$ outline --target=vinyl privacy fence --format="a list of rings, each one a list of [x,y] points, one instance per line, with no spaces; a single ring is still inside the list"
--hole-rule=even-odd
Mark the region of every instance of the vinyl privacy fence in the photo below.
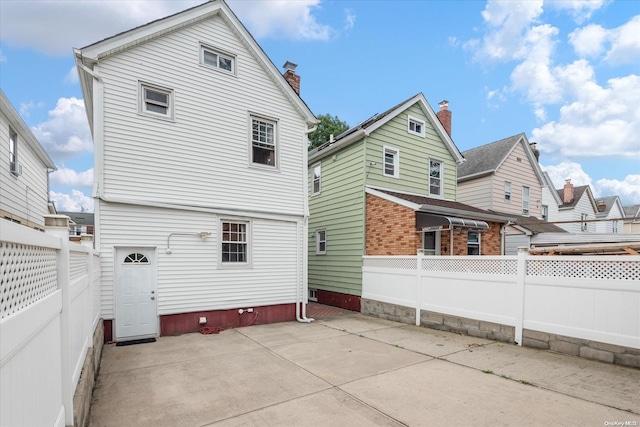
[[[420,324],[422,311],[426,311],[512,326],[515,330],[515,341],[522,346],[524,329],[617,345],[640,350],[640,256],[531,256],[521,251],[517,256],[448,257],[444,256],[365,256],[363,262],[363,298],[416,309],[416,325]]]
[[[58,426],[73,425],[73,398],[87,352],[92,343],[93,333],[99,323],[99,262],[97,253],[91,248],[68,242],[67,227],[54,227],[51,235],[0,219],[0,397],[0,426]]]

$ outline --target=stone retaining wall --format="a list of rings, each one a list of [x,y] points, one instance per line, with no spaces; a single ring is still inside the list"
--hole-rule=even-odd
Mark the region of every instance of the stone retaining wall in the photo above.
[[[100,363],[104,342],[104,330],[102,318],[100,320],[94,332],[92,346],[88,348],[81,374],[73,399],[74,427],[85,427],[89,425],[89,416],[93,390],[100,367]]]
[[[609,344],[524,329],[523,334],[523,346],[553,351],[600,361],[633,367],[640,368],[640,349]],[[515,343],[515,327],[423,310],[420,317],[421,326],[439,330],[463,334],[476,337],[511,343]],[[361,298],[362,314],[408,324],[415,324],[415,308]]]

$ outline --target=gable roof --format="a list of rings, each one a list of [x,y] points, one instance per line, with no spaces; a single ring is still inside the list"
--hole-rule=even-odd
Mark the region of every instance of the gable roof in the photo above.
[[[586,192],[595,211],[597,211],[597,209],[594,198],[589,185],[582,186],[575,186],[573,189],[574,196],[572,200],[568,203],[564,203],[564,188],[558,189],[556,191],[560,199],[563,203],[558,206],[559,209],[569,209],[574,208],[580,200],[585,192]]]
[[[555,200],[557,205],[562,205],[562,200],[558,194],[558,193],[554,187],[554,185],[548,173],[549,172],[543,171],[542,175],[543,177],[543,183],[548,189],[551,195],[554,199]]]
[[[606,208],[602,211],[597,211],[596,217],[607,217],[614,205],[618,205],[619,210],[622,215],[624,215],[624,211],[618,196],[610,196],[606,197],[601,197],[596,199],[596,207],[601,202],[603,202]]]
[[[264,67],[273,80],[305,119],[308,125],[314,125],[319,122],[308,107],[287,81],[267,55],[229,7],[224,0],[211,0],[205,3],[112,36],[74,51],[82,89],[85,99],[85,107],[91,128],[93,131],[93,89],[94,79],[100,80],[100,76],[93,72],[94,65],[100,60],[125,50],[144,43],[185,27],[219,15],[234,31],[242,40],[248,49]]]
[[[330,154],[367,136],[397,116],[401,113],[417,103],[436,131],[443,141],[457,163],[462,163],[464,158],[451,138],[442,125],[440,121],[422,93],[418,93],[412,97],[390,108],[382,113],[376,114],[360,123],[354,126],[337,136],[333,140],[326,143],[309,152],[309,161],[311,162]]]
[[[458,181],[462,182],[495,173],[502,165],[518,144],[522,144],[534,172],[538,178],[540,184],[544,184],[544,179],[536,158],[524,133],[520,133],[497,141],[467,150],[461,153],[467,160],[458,167]]]
[[[19,136],[34,152],[44,166],[50,169],[57,170],[55,164],[27,125],[20,116],[2,90],[0,88],[0,110],[7,118],[7,119],[14,130]]]
[[[526,229],[533,234],[546,233],[566,233],[567,231],[554,224],[532,216],[510,215],[515,218],[513,226],[519,229]],[[504,215],[509,215],[505,213]]]
[[[636,205],[624,206],[623,208],[625,216],[630,218],[635,217],[639,217],[640,215],[640,204]]]

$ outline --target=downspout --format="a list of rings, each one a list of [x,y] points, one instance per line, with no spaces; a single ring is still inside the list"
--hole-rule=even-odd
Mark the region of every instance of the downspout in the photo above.
[[[300,286],[300,294],[296,293],[296,321],[303,323],[310,323],[315,319],[306,317],[306,310],[305,295],[308,295],[308,224],[310,215],[309,212],[308,189],[308,150],[302,157],[303,170],[305,178],[303,182],[304,214],[301,233],[302,233],[302,274]],[[305,131],[305,138],[308,142],[308,134],[317,129],[317,124],[311,128]]]

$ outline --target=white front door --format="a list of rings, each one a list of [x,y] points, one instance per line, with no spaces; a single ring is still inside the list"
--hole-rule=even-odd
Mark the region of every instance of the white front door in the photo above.
[[[118,248],[115,252],[115,292],[116,306],[115,331],[116,339],[123,339],[156,336],[158,327],[155,271],[155,249],[147,248]]]

